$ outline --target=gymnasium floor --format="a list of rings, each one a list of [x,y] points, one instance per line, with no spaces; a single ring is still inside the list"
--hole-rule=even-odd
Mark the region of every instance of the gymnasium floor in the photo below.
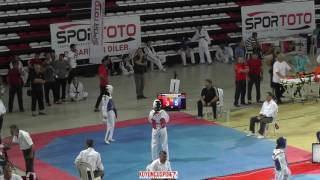
[[[151,109],[152,101],[157,93],[168,91],[169,86],[169,82],[173,75],[174,71],[178,72],[178,77],[181,81],[181,91],[187,93],[187,109],[185,112],[192,115],[196,115],[196,103],[203,85],[203,81],[206,77],[212,79],[217,87],[223,88],[225,92],[225,108],[230,109],[233,111],[229,122],[218,122],[223,126],[215,126],[219,131],[210,126],[206,127],[209,132],[214,134],[206,134],[205,142],[210,142],[212,136],[221,131],[220,137],[226,133],[231,135],[235,138],[244,137],[244,132],[247,130],[248,118],[258,112],[258,107],[253,105],[244,109],[236,110],[232,107],[234,93],[233,66],[226,64],[215,64],[210,66],[206,65],[201,65],[185,67],[178,66],[167,68],[167,72],[154,71],[146,74],[146,81],[145,94],[149,99],[137,101],[135,97],[135,86],[132,76],[112,76],[109,83],[115,86],[113,97],[118,107],[120,121],[145,117]],[[6,116],[3,129],[3,135],[9,135],[8,126],[11,124],[17,124],[21,128],[33,133],[40,133],[58,130],[83,127],[95,125],[96,129],[94,137],[96,138],[102,135],[101,122],[101,113],[94,113],[93,109],[98,93],[98,77],[93,78],[81,78],[89,93],[89,98],[85,101],[76,103],[68,102],[62,105],[55,105],[46,109],[47,115],[45,116],[32,117],[30,110],[30,98],[25,96],[24,101],[26,112],[24,113],[15,112]],[[319,104],[312,102],[302,105],[301,103],[280,105],[280,129],[275,136],[285,135],[290,146],[299,148],[310,153],[311,149],[311,143],[316,141],[315,134],[319,125]],[[251,141],[262,143],[267,147],[263,153],[266,155],[258,159],[264,163],[257,163],[252,167],[246,169],[241,165],[233,167],[229,169],[224,166],[216,167],[222,169],[217,173],[211,173],[200,178],[213,177],[262,168],[271,167],[270,160],[270,155],[274,147],[274,143],[271,136],[266,140],[259,141],[252,139]],[[67,151],[70,165],[63,163],[64,166],[57,166],[60,168],[66,169],[69,174],[76,175],[72,160],[77,153],[74,149],[69,151],[69,145],[68,147],[56,152],[55,156],[63,155]],[[149,148],[149,140],[143,142],[143,146],[147,146],[144,153],[138,157],[144,160],[139,166],[141,169],[147,163],[150,155]],[[270,90],[269,85],[269,76],[266,69],[262,86],[262,94]],[[196,138],[206,131],[193,127],[191,132],[184,133],[184,135]],[[46,147],[39,151],[37,155],[44,161],[57,165],[50,161],[50,157],[45,150]],[[81,138],[72,141],[72,147],[76,146],[77,150],[83,146],[84,136],[89,134],[83,134]],[[54,144],[58,141],[63,141],[66,139],[57,139],[47,146],[50,147],[61,147],[62,145]],[[171,153],[170,158],[174,161],[183,150]],[[236,145],[246,148],[246,146],[250,147],[252,143],[244,143],[237,141]],[[125,128],[119,131],[119,139],[125,138]],[[182,125],[176,125],[178,130],[176,136],[183,132]],[[213,142],[212,148],[210,152],[215,152],[216,146]],[[176,132],[172,128],[169,132],[169,135]],[[41,136],[45,139],[47,134],[37,134]],[[190,146],[196,142],[186,142]],[[135,132],[128,127],[128,132]],[[199,150],[193,149],[193,154]],[[216,159],[211,159],[213,165]],[[146,124],[140,128],[147,128]],[[205,155],[210,155],[208,150]],[[143,131],[147,135],[149,131]],[[107,167],[112,165],[106,164]]]

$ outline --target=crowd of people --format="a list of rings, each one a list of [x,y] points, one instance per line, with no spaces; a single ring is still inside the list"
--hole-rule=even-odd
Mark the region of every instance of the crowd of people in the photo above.
[[[229,63],[236,61],[234,65],[235,79],[235,92],[233,105],[236,106],[252,104],[252,89],[254,84],[256,91],[256,103],[263,103],[261,110],[258,115],[250,119],[250,130],[248,136],[255,135],[255,123],[260,123],[260,128],[257,137],[263,139],[266,125],[274,121],[278,112],[278,104],[281,104],[284,91],[279,79],[287,77],[290,71],[301,72],[306,72],[306,65],[310,62],[307,56],[299,51],[295,51],[293,43],[289,52],[284,54],[272,49],[267,63],[270,67],[270,85],[275,95],[275,101],[272,92],[268,92],[265,101],[261,101],[261,91],[260,87],[263,75],[262,53],[256,32],[245,41],[240,41],[235,49],[225,43],[217,48],[214,60],[218,62]],[[54,51],[47,53],[44,60],[40,60],[39,54],[35,54],[34,58],[28,62],[28,70],[24,69],[18,56],[11,63],[7,78],[9,92],[8,113],[13,112],[13,104],[15,96],[17,95],[20,112],[24,112],[22,89],[27,86],[27,93],[31,98],[31,105],[32,115],[45,115],[45,104],[48,108],[53,104],[61,104],[66,102],[68,97],[71,101],[85,100],[88,96],[83,84],[77,77],[77,50],[75,44],[70,44],[70,50],[65,54],[59,54],[57,59]],[[104,140],[106,144],[114,143],[113,134],[118,111],[112,98],[113,87],[109,83],[109,75],[116,71],[110,56],[105,56],[101,61],[98,70],[100,92],[94,107],[94,112],[102,111],[103,119],[106,125],[106,134]],[[167,61],[165,56],[158,54],[149,41],[145,48],[140,48],[132,55],[123,55],[119,66],[120,70],[127,75],[133,74],[136,87],[137,100],[145,98],[143,90],[145,85],[144,75],[149,62],[156,65],[159,70],[167,71],[163,64]],[[151,149],[153,162],[147,168],[152,169],[163,168],[167,170],[171,170],[169,159],[168,143],[166,125],[169,121],[169,115],[161,109],[161,101],[154,100],[153,109],[150,113],[148,120],[152,125],[152,140]],[[183,38],[179,47],[178,53],[181,58],[183,65],[187,65],[187,57],[191,58],[191,63],[195,64],[194,50],[190,47],[190,42],[198,42],[200,59],[200,64],[206,63],[211,64],[212,60],[209,48],[211,41],[207,31],[199,26],[193,38]],[[27,172],[33,172],[33,142],[28,132],[19,129],[16,125],[12,125],[10,129],[14,142],[19,144],[25,159]],[[207,106],[212,107],[214,119],[217,119],[217,103],[220,99],[216,88],[210,79],[205,79],[205,86],[202,90],[200,99],[197,104],[199,118],[203,118],[203,107]],[[76,166],[83,158],[91,156],[89,162],[94,170],[94,176],[103,176],[104,167],[101,162],[100,154],[93,149],[94,140],[86,140],[87,149],[81,152],[75,161]],[[282,161],[283,157],[278,157],[278,152],[285,148],[284,142],[279,142],[279,150],[274,152],[274,159]],[[2,115],[7,111],[2,107],[0,102],[0,131],[2,126]],[[288,56],[292,56],[291,66],[287,62]],[[157,146],[161,146],[160,155]],[[53,100],[49,99],[52,92]],[[1,87],[0,94],[4,93]],[[99,108],[102,101],[102,109]]]

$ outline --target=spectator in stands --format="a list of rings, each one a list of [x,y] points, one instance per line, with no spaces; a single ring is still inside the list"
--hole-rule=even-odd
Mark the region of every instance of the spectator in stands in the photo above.
[[[76,101],[85,100],[88,96],[88,92],[86,92],[84,88],[83,83],[79,81],[77,77],[74,77],[74,78],[71,84],[70,85],[69,92],[69,96],[71,99],[71,101]]]
[[[28,63],[28,76],[26,82],[26,86],[29,87],[30,87],[31,83],[30,79],[30,75],[34,70],[34,65],[37,64],[42,65],[42,61],[40,59],[40,55],[39,53],[35,53],[34,58],[29,60]]]
[[[109,74],[107,66],[110,64],[111,64],[111,60],[110,56],[105,56],[102,60],[100,66],[99,64],[98,73],[100,80],[100,93],[98,97],[96,102],[94,111],[97,112],[99,112],[99,107],[101,100],[103,96],[106,92],[106,85],[110,84],[109,83]]]
[[[147,63],[144,58],[144,54],[142,49],[140,48],[139,48],[136,53],[134,57],[133,56],[134,68],[134,77],[136,88],[137,100],[146,98],[144,95],[143,91],[145,82],[144,79],[144,74],[146,70]]]
[[[245,45],[246,49],[246,59],[250,58],[250,57],[253,52],[257,53],[260,58],[259,52],[260,54],[260,47],[257,37],[257,33],[255,32],[253,32],[251,37],[249,37],[246,41]]]
[[[159,70],[163,71],[167,70],[163,67],[163,63],[167,62],[166,61],[166,57],[162,55],[159,55],[152,46],[150,40],[148,43],[147,41],[147,45],[144,49],[144,53],[145,52],[147,60],[151,62],[152,63],[156,64],[159,69]]]
[[[245,60],[245,49],[243,40],[241,40],[238,44],[236,48],[235,49],[235,59],[238,59],[238,57],[244,58]]]
[[[218,62],[226,63],[230,63],[234,61],[234,57],[232,48],[230,47],[226,44],[220,44],[222,45],[218,46],[217,51],[216,49],[215,57]]]
[[[59,60],[53,62],[53,66],[55,71],[56,85],[57,85],[56,89],[57,103],[60,104],[62,100],[63,101],[65,102],[66,94],[66,86],[67,82],[68,72],[69,63],[65,60],[65,56],[64,54],[60,54],[59,56]]]
[[[12,143],[17,143],[19,146],[23,154],[25,162],[26,168],[26,174],[28,174],[30,172],[34,172],[34,158],[33,143],[32,138],[31,138],[29,133],[23,130],[20,130],[17,125],[11,125],[10,127],[10,131],[12,138]],[[37,68],[39,67],[34,67]]]
[[[186,66],[187,66],[187,59],[185,58],[189,57],[191,59],[191,63],[194,64],[195,64],[195,58],[193,49],[189,46],[190,42],[186,37],[182,37],[181,41],[179,42],[181,43],[178,51],[178,54],[180,54],[182,61],[183,65]]]
[[[276,117],[278,110],[278,106],[274,100],[273,99],[273,94],[270,92],[268,92],[266,97],[266,101],[263,104],[258,116],[252,117],[250,120],[250,131],[248,135],[246,136],[251,136],[255,135],[255,123],[260,123],[260,129],[257,138],[264,138],[264,137],[266,126],[267,123],[271,123]]]
[[[19,70],[19,65],[18,61],[14,61],[12,62],[13,68],[8,71],[7,80],[9,87],[9,103],[8,108],[9,106],[9,112],[11,113],[13,109],[13,106],[15,94],[17,94],[19,107],[20,112],[24,112],[23,101],[22,94],[23,84],[22,73],[20,68]]]
[[[260,92],[261,94],[260,87],[261,81],[263,77],[262,61],[261,60],[256,53],[253,53],[251,57],[247,62],[249,69],[248,78],[249,76],[248,87],[248,104],[251,104],[252,102],[252,98],[251,94],[253,86],[254,85],[255,85],[256,91],[256,101],[257,103],[261,103],[260,98]]]
[[[3,175],[0,176],[0,179],[3,180],[24,180],[21,178],[22,177],[15,174],[12,173],[12,167],[8,162],[3,168]]]
[[[126,75],[130,75],[134,73],[133,67],[131,63],[131,59],[129,55],[127,54],[126,54],[122,56],[122,61],[120,63],[120,68],[122,72],[122,74]]]
[[[59,100],[57,96],[57,86],[55,77],[56,77],[55,69],[54,69],[52,64],[50,60],[50,58],[46,58],[43,64],[43,76],[45,81],[44,88],[45,95],[45,99],[47,106],[51,106],[50,99],[50,90],[52,91],[53,95],[53,102],[56,104],[60,103],[58,102]]]
[[[199,43],[199,47],[200,63],[203,64],[205,63],[205,56],[206,56],[208,63],[211,64],[212,62],[211,53],[210,55],[209,46],[211,44],[211,40],[209,35],[207,31],[207,30],[200,26],[198,26],[196,32],[192,38],[191,41],[197,41]]]
[[[96,177],[101,177],[101,179],[103,179],[104,173],[104,167],[102,163],[101,156],[99,152],[95,151],[94,146],[94,142],[92,139],[88,139],[87,141],[86,139],[86,147],[88,148],[80,152],[78,156],[76,158],[74,163],[79,169],[79,163],[84,162],[90,164],[91,168],[93,169],[95,179]],[[92,178],[90,173],[88,171],[88,175],[89,179],[94,179],[94,178]]]
[[[28,74],[24,68],[21,60],[19,56],[15,55],[13,59],[12,60],[9,65],[10,69],[14,68],[13,67],[13,64],[11,64],[15,61],[19,62],[18,63],[18,67],[21,73],[21,76],[23,80],[24,83],[28,76]]]
[[[73,78],[77,75],[76,71],[77,63],[77,51],[76,46],[75,44],[71,44],[70,46],[70,50],[67,55],[67,61],[69,62],[69,66],[70,70],[69,68],[68,80],[68,84],[70,84],[71,83]]]
[[[283,54],[279,54],[277,57],[277,61],[274,63],[273,68],[273,83],[274,83],[276,99],[278,104],[280,104],[282,103],[281,98],[282,97],[285,90],[282,85],[281,83],[280,85],[280,79],[288,77],[287,76],[288,71],[291,71],[291,67],[284,61],[285,56]]]
[[[30,75],[31,88],[32,106],[32,115],[35,116],[36,116],[36,106],[38,102],[39,111],[39,115],[45,115],[44,110],[43,91],[43,86],[45,83],[44,77],[42,71],[40,64],[34,64],[34,71],[31,72]]]
[[[316,28],[313,32],[313,37],[314,45],[316,49],[316,55],[319,56],[320,54],[320,24],[316,24]],[[314,48],[313,46],[312,48]]]
[[[45,59],[48,59],[50,64],[51,63],[54,61],[55,61],[56,56],[55,55],[55,51],[53,50],[49,51],[51,52],[46,53],[46,55]]]
[[[235,95],[234,106],[239,107],[238,102],[238,101],[241,95],[241,103],[242,105],[246,105],[245,101],[246,87],[246,83],[247,75],[249,71],[249,69],[243,58],[239,57],[237,60],[237,62],[235,65],[235,85],[236,83]]]
[[[205,82],[205,86],[202,90],[201,93],[201,97],[199,101],[197,102],[198,112],[198,118],[203,118],[203,107],[205,106],[212,107],[213,115],[214,119],[218,118],[216,117],[217,101],[219,100],[218,95],[216,89],[213,85],[212,81],[210,79],[206,79]]]

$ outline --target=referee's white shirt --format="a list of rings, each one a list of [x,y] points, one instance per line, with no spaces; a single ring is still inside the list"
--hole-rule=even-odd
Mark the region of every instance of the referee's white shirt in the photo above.
[[[23,150],[30,149],[33,144],[33,142],[31,138],[29,133],[25,131],[21,130],[19,130],[19,132],[18,136],[14,136],[12,142],[15,143],[19,144],[21,150]]]
[[[67,57],[69,61],[69,64],[72,69],[76,68],[77,64],[77,54],[75,52],[71,51],[68,52],[68,57]]]
[[[21,178],[22,177],[14,174],[13,173],[10,179],[11,180],[24,180]],[[1,175],[0,178],[0,180],[5,180],[3,175]]]
[[[102,162],[101,163],[101,158],[100,153],[96,152],[94,149],[89,147],[85,150],[81,151],[78,156],[77,156],[75,160],[75,164],[78,164],[80,162],[85,162],[91,165],[93,171],[98,170],[99,170],[103,171],[104,169]]]

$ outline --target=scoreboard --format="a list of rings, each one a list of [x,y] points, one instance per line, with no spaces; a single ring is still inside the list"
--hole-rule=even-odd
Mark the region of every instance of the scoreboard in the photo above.
[[[186,93],[182,93],[168,94],[162,94],[162,93],[158,95],[157,98],[158,99],[160,100],[162,104],[162,108],[164,109],[171,110],[175,110],[186,109]]]

